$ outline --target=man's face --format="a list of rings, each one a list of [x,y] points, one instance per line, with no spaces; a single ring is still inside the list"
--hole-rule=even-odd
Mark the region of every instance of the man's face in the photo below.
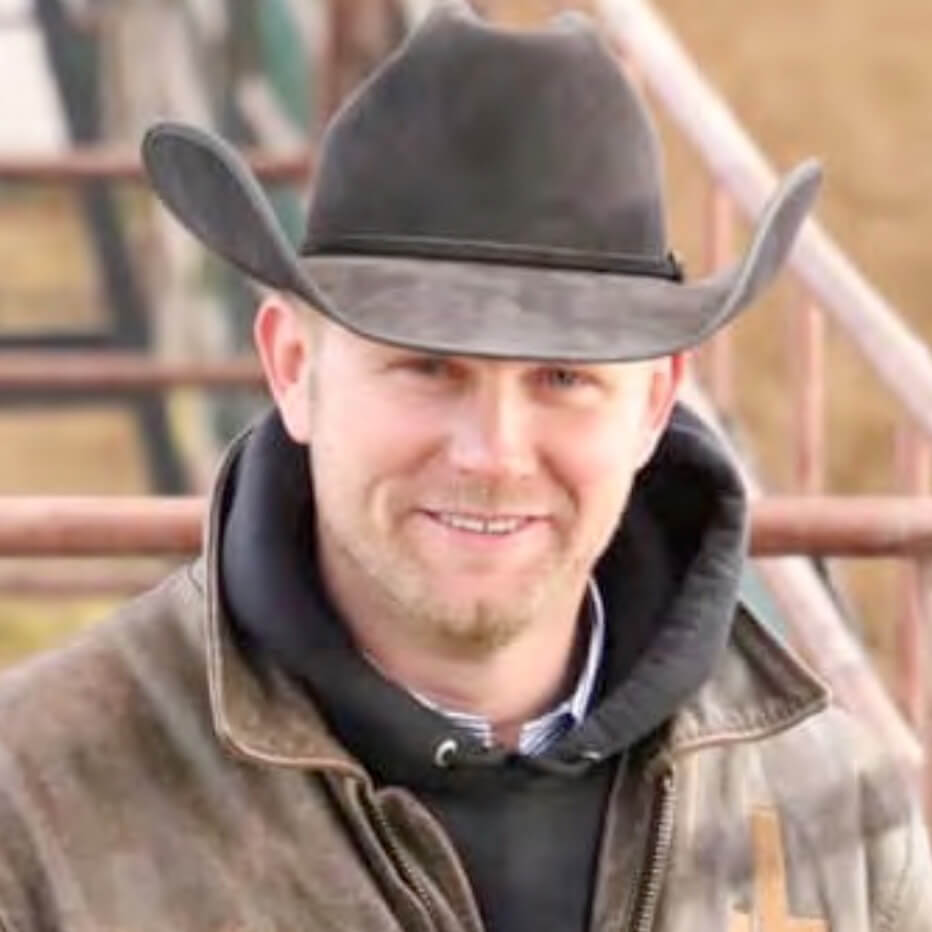
[[[587,577],[618,524],[635,472],[649,451],[669,404],[670,361],[629,364],[560,364],[447,356],[396,348],[365,340],[335,325],[319,322],[307,400],[311,467],[318,518],[318,539],[324,576],[336,595],[352,592],[353,600],[409,629],[407,634],[445,650],[478,656],[508,642],[535,620],[579,603]]]

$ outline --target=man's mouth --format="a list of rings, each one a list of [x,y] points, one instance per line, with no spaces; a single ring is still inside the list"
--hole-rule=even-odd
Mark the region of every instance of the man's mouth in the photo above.
[[[517,532],[532,522],[535,518],[528,516],[484,516],[444,511],[428,511],[427,514],[436,521],[451,528],[472,533],[496,536],[503,536]]]

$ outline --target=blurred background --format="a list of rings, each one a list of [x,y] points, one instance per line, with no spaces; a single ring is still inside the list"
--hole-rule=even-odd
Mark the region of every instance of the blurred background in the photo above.
[[[252,366],[250,329],[257,293],[241,276],[208,256],[147,195],[136,155],[141,132],[156,117],[173,117],[212,127],[243,147],[268,184],[285,227],[297,238],[312,179],[314,139],[343,96],[383,58],[430,3],[416,0],[0,0],[0,496],[201,494],[221,448],[266,403]],[[757,209],[769,181],[809,154],[823,160],[827,179],[818,208],[820,239],[811,238],[797,271],[695,363],[696,391],[738,450],[754,482],[768,493],[867,495],[928,492],[930,423],[921,413],[931,367],[924,346],[932,336],[928,243],[932,227],[932,62],[927,55],[932,13],[927,0],[703,0],[608,0],[576,3],[596,16],[653,106],[666,143],[671,239],[691,274],[702,275],[741,248],[747,211]],[[862,647],[872,674],[913,722],[926,713],[920,686],[925,592],[918,564],[877,558],[807,561],[834,614],[838,651],[856,651],[822,672],[837,678],[859,668]],[[0,556],[0,666],[58,641],[165,571],[163,559],[34,559]],[[493,20],[512,25],[537,25],[568,4],[547,0],[486,0],[475,5]],[[747,584],[805,650],[829,628],[798,631],[767,574]],[[141,355],[164,365],[150,380],[125,378]],[[904,652],[912,654],[912,692],[902,690]]]

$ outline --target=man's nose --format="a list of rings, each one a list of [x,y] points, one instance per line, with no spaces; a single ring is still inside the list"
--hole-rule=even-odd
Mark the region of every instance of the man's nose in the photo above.
[[[458,407],[451,432],[449,444],[449,456],[453,467],[464,473],[491,476],[514,477],[529,475],[534,469],[535,449],[532,433],[532,418],[527,405],[516,390],[494,385],[469,394]]]

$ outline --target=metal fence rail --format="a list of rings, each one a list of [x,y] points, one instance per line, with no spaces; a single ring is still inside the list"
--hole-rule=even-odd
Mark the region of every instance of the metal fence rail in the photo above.
[[[78,146],[64,153],[51,155],[24,155],[12,153],[0,153],[0,182],[15,182],[21,184],[81,184],[93,181],[145,182],[145,176],[138,151],[131,149],[96,146]],[[309,178],[314,166],[314,154],[312,149],[305,148],[292,152],[273,152],[257,149],[244,149],[242,153],[256,175],[266,182],[304,182]]]
[[[0,351],[0,392],[56,393],[65,390],[103,393],[177,388],[228,389],[237,388],[259,390],[264,384],[261,370],[255,358],[232,358],[198,362],[176,359],[160,359],[146,354],[114,351],[54,353]]]
[[[178,556],[193,553],[200,547],[204,500],[198,497],[19,497],[0,497],[0,556],[104,556],[123,555]],[[751,503],[751,554],[757,557],[796,554],[870,557],[884,556],[932,558],[932,498],[876,497],[770,497]]]

